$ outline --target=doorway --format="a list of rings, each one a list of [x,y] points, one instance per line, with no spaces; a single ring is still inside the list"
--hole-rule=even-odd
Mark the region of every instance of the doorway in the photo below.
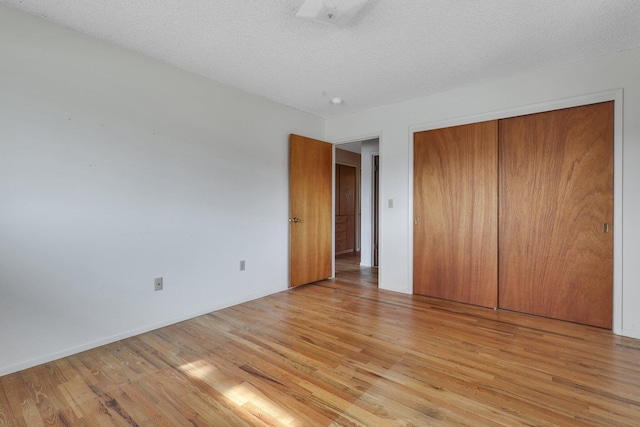
[[[336,186],[338,183],[340,171],[344,166],[356,168],[356,187],[357,195],[355,211],[355,250],[348,253],[357,255],[361,267],[377,267],[379,246],[378,239],[378,226],[379,221],[378,202],[378,195],[379,184],[377,163],[379,158],[379,137],[365,140],[335,145],[335,172]],[[340,213],[340,191],[336,188],[335,197],[336,213]],[[335,252],[337,257],[345,257],[345,252],[338,245],[337,238]],[[336,232],[345,227],[336,221]]]

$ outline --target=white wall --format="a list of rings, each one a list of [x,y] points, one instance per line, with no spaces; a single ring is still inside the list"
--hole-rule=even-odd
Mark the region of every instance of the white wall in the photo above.
[[[288,283],[288,133],[324,139],[323,120],[199,77],[0,5],[0,375],[203,313],[285,289]],[[153,292],[153,279],[163,275],[165,291]],[[239,272],[239,260],[246,260],[246,271]]]
[[[616,225],[615,280],[619,291],[615,296],[614,330],[625,335],[640,338],[640,217],[640,146],[640,49],[535,71],[527,74],[439,94],[327,120],[327,137],[329,141],[359,140],[361,135],[380,135],[381,183],[381,234],[379,284],[381,288],[410,293],[412,289],[412,202],[411,198],[412,178],[412,134],[415,130],[494,118],[507,117],[515,112],[526,113],[531,106],[532,111],[542,104],[555,105],[579,97],[622,89],[624,100],[617,113],[623,113],[621,147],[624,154],[617,152],[616,171],[620,178],[616,188],[617,219],[624,219]],[[394,199],[394,208],[388,208],[388,199]]]

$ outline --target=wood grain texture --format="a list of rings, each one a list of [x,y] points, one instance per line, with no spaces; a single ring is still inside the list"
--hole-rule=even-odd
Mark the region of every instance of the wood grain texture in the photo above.
[[[13,426],[490,426],[640,426],[640,342],[594,327],[420,296],[396,293],[377,289],[376,269],[359,267],[359,258],[351,256],[336,259],[337,279],[296,288],[219,311],[0,378],[0,425]]]
[[[603,223],[613,224],[613,102],[609,102],[501,120],[500,126],[500,307],[513,310],[608,328],[612,327],[613,233],[603,233]]]
[[[356,247],[356,216],[354,215],[348,215],[346,225],[346,240],[347,244],[346,249],[351,252],[355,251]]]
[[[356,168],[351,166],[343,165],[336,165],[337,185],[337,198],[339,199],[338,210],[338,215],[356,215]]]
[[[335,193],[336,201],[336,215],[335,220],[336,224],[335,245],[335,254],[341,254],[355,251],[356,245],[355,241],[356,221],[355,217],[357,201],[357,191],[356,168],[351,166],[336,164],[336,171],[335,178],[336,189]],[[344,224],[344,230],[339,225]]]
[[[290,138],[290,218],[298,218],[300,222],[290,222],[290,287],[313,282],[330,277],[332,273],[332,185],[333,164],[332,160],[333,146],[328,143],[292,134]]]
[[[486,122],[420,132],[414,135],[414,218],[419,222],[414,225],[414,293],[489,307],[497,307],[497,211],[498,207],[497,192],[497,153],[497,121]]]

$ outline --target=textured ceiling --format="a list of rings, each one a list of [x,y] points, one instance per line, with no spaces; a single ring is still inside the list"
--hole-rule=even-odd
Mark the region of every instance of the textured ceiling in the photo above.
[[[28,12],[212,79],[322,117],[331,117],[486,81],[546,66],[640,47],[640,0],[370,0],[349,25],[340,29],[324,24],[298,19],[295,14],[304,0],[0,0]],[[335,106],[329,101],[334,97],[343,97],[344,105]]]

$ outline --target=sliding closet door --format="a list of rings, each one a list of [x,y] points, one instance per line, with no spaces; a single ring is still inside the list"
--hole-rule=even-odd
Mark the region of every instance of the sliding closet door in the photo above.
[[[497,211],[498,125],[497,121],[486,122],[416,133],[414,139],[414,293],[490,307],[497,307]]]
[[[501,308],[608,328],[612,326],[613,223],[613,102],[598,104],[500,120],[500,222],[499,304]]]

